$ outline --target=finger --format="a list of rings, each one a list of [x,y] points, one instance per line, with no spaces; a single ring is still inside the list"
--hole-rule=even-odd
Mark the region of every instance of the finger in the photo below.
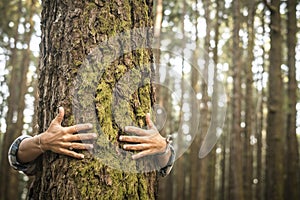
[[[70,150],[74,149],[81,150],[88,150],[93,149],[93,145],[91,144],[77,143],[71,143],[71,144],[68,149]]]
[[[68,156],[79,159],[83,159],[84,157],[84,155],[70,150],[63,148],[59,148],[61,149],[57,149],[59,150],[55,152],[61,154]]]
[[[153,123],[151,119],[150,113],[147,113],[146,116],[146,123],[148,127],[148,129],[151,129],[153,127]]]
[[[152,129],[157,130],[156,127],[151,119],[150,113],[147,113],[146,116],[146,123],[148,127],[148,129]]]
[[[121,136],[120,135],[119,140],[125,142],[140,143],[147,143],[148,141],[148,139],[144,137],[138,136]]]
[[[78,141],[82,140],[80,141],[91,140],[96,140],[97,138],[97,134],[95,133],[84,133],[82,134],[70,135],[67,141]]]
[[[93,127],[92,124],[88,123],[84,124],[79,124],[67,127],[65,127],[66,132],[69,133],[74,133],[82,131],[89,130]]]
[[[147,130],[142,129],[134,126],[126,126],[125,128],[125,132],[130,133],[131,133],[142,136],[147,136],[148,134]]]
[[[125,144],[127,145],[123,145],[123,149],[128,150],[133,150],[140,151],[144,150],[149,149],[150,145],[149,147],[149,144]]]
[[[82,150],[86,150],[86,149],[88,150],[93,148],[93,145],[91,144],[86,143],[72,142],[64,142],[60,144],[59,143],[59,148],[64,149],[72,150],[75,149]]]
[[[54,121],[60,124],[62,123],[64,116],[64,108],[63,107],[59,107],[59,112],[55,118]]]
[[[132,154],[132,159],[137,160],[135,159],[139,159],[143,157],[153,155],[153,154],[150,149],[146,150],[145,150],[133,155]]]

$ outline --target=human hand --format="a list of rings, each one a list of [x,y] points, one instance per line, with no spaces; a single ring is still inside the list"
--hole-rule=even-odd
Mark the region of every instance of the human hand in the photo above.
[[[132,144],[127,144],[123,145],[123,149],[126,150],[134,150],[141,151],[131,157],[134,159],[138,159],[146,156],[158,154],[164,154],[167,149],[167,145],[166,138],[162,137],[150,118],[149,112],[146,116],[146,121],[148,128],[148,130],[147,130],[132,126],[126,126],[125,128],[125,132],[136,134],[133,136],[127,136],[123,135],[119,137],[119,140],[123,142],[130,143]]]
[[[75,149],[82,150],[89,149],[93,149],[93,144],[87,144],[78,142],[81,141],[90,140],[94,140],[98,137],[96,133],[83,133],[73,134],[82,131],[90,130],[92,128],[92,124],[87,123],[85,124],[79,124],[67,127],[62,127],[61,124],[64,117],[64,108],[59,106],[59,113],[56,117],[51,123],[48,129],[44,133],[40,134],[40,146],[43,151],[49,150],[56,153],[62,154],[76,158],[81,159],[85,156],[72,150]]]

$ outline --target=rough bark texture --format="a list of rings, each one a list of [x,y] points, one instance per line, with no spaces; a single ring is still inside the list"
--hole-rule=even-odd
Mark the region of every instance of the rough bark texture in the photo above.
[[[156,172],[138,173],[128,173],[110,166],[120,166],[126,162],[133,170],[145,162],[141,161],[136,163],[126,157],[125,153],[118,152],[118,144],[117,138],[119,134],[124,134],[117,120],[130,118],[140,126],[145,126],[144,120],[146,112],[150,112],[152,104],[154,100],[150,81],[153,71],[150,64],[152,60],[151,52],[147,47],[150,41],[144,37],[142,33],[133,37],[128,33],[126,41],[119,41],[113,44],[109,44],[109,39],[120,33],[131,29],[152,26],[152,1],[68,1],[56,1],[44,0],[42,4],[42,37],[39,85],[40,98],[38,110],[40,132],[44,131],[55,116],[58,106],[63,106],[65,110],[65,118],[63,125],[67,126],[79,121],[74,117],[72,108],[84,108],[89,102],[79,102],[83,99],[78,99],[74,107],[74,93],[80,96],[91,87],[96,88],[94,100],[94,104],[97,115],[99,138],[97,142],[94,157],[87,153],[85,159],[81,160],[72,159],[65,156],[47,152],[39,160],[39,169],[30,194],[33,199],[156,199]],[[96,73],[90,73],[88,77],[81,77],[80,73],[85,66],[84,61],[95,48],[101,52],[99,59],[93,65]],[[136,89],[133,94],[125,96],[131,85],[118,85],[118,81],[129,71],[135,74],[138,80],[134,79],[130,82]],[[128,100],[121,107],[121,112],[114,112],[112,104],[119,100],[115,97]],[[89,113],[82,109],[82,114],[79,120],[85,123],[89,118]],[[135,45],[141,41],[144,42],[144,49],[135,49]],[[132,48],[131,52],[121,52],[126,48]],[[111,62],[107,62],[113,55],[117,58]],[[101,76],[97,73],[101,65]],[[74,90],[79,87],[79,91]],[[119,157],[122,161],[118,162]]]
[[[283,87],[281,70],[282,58],[282,46],[281,23],[281,18],[279,9],[280,7],[280,0],[273,0],[269,7],[271,12],[270,35],[271,44],[270,53],[269,80],[268,93],[269,91],[268,106],[267,129],[267,138],[266,142],[267,146],[266,165],[266,199],[280,200],[284,198],[284,176],[283,178],[284,170],[284,138],[283,101]]]

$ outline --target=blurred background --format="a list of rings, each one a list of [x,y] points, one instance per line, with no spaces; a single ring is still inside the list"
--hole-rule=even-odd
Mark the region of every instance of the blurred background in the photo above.
[[[299,94],[300,82],[300,56],[299,45],[300,5],[298,0],[281,1],[277,0],[223,0],[192,0],[180,1],[158,0],[154,2],[155,36],[157,49],[164,47],[169,51],[154,51],[158,70],[162,78],[159,82],[164,86],[157,92],[157,102],[165,112],[158,108],[157,112],[167,115],[166,119],[170,119],[160,126],[162,135],[171,134],[175,137],[174,146],[184,150],[177,160],[170,175],[160,180],[159,187],[159,199],[216,199],[220,200],[241,199],[249,200],[256,199],[300,199],[300,167],[299,162],[300,110]],[[12,170],[8,165],[7,152],[12,141],[21,134],[35,135],[35,109],[37,93],[36,88],[38,73],[41,4],[36,0],[1,0],[0,5],[0,159],[0,193],[4,193],[8,190],[16,190],[16,196],[11,199],[25,199],[30,177]],[[221,123],[215,134],[216,142],[210,142],[210,148],[203,157],[199,158],[199,150],[209,129],[213,123]],[[226,95],[225,101],[226,106],[214,101],[216,93],[220,94],[222,89]],[[178,36],[180,44],[170,40],[170,32]],[[190,118],[195,111],[200,113],[196,121]],[[4,181],[1,177],[7,173],[11,174],[9,180]],[[174,68],[180,76],[165,72]],[[196,104],[186,97],[191,95],[195,97]],[[194,93],[187,92],[186,85],[190,85]],[[192,54],[186,55],[186,48],[193,49]],[[220,84],[210,84],[209,80],[217,80]],[[192,67],[200,63],[204,63],[201,68]],[[177,97],[172,97],[172,91],[177,91]],[[179,53],[181,57],[175,56],[171,52]],[[168,66],[164,72],[162,65]],[[226,117],[224,111],[220,109],[226,107]],[[184,134],[175,134],[179,130]],[[187,55],[189,62],[185,65]],[[218,118],[218,114],[225,116]]]

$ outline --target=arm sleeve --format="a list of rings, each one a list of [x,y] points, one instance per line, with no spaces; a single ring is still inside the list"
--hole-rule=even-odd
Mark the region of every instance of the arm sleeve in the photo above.
[[[21,135],[23,136],[19,136],[11,145],[8,152],[8,157],[9,163],[12,168],[16,170],[21,171],[28,175],[33,175],[35,170],[35,164],[34,162],[24,163],[20,163],[17,158],[17,154],[19,149],[20,144],[23,140],[27,138],[31,138],[31,136],[27,135]]]
[[[170,172],[172,168],[175,161],[175,151],[172,145],[170,145],[171,155],[167,164],[167,165],[159,170],[159,174],[162,178],[163,177],[167,176]]]

